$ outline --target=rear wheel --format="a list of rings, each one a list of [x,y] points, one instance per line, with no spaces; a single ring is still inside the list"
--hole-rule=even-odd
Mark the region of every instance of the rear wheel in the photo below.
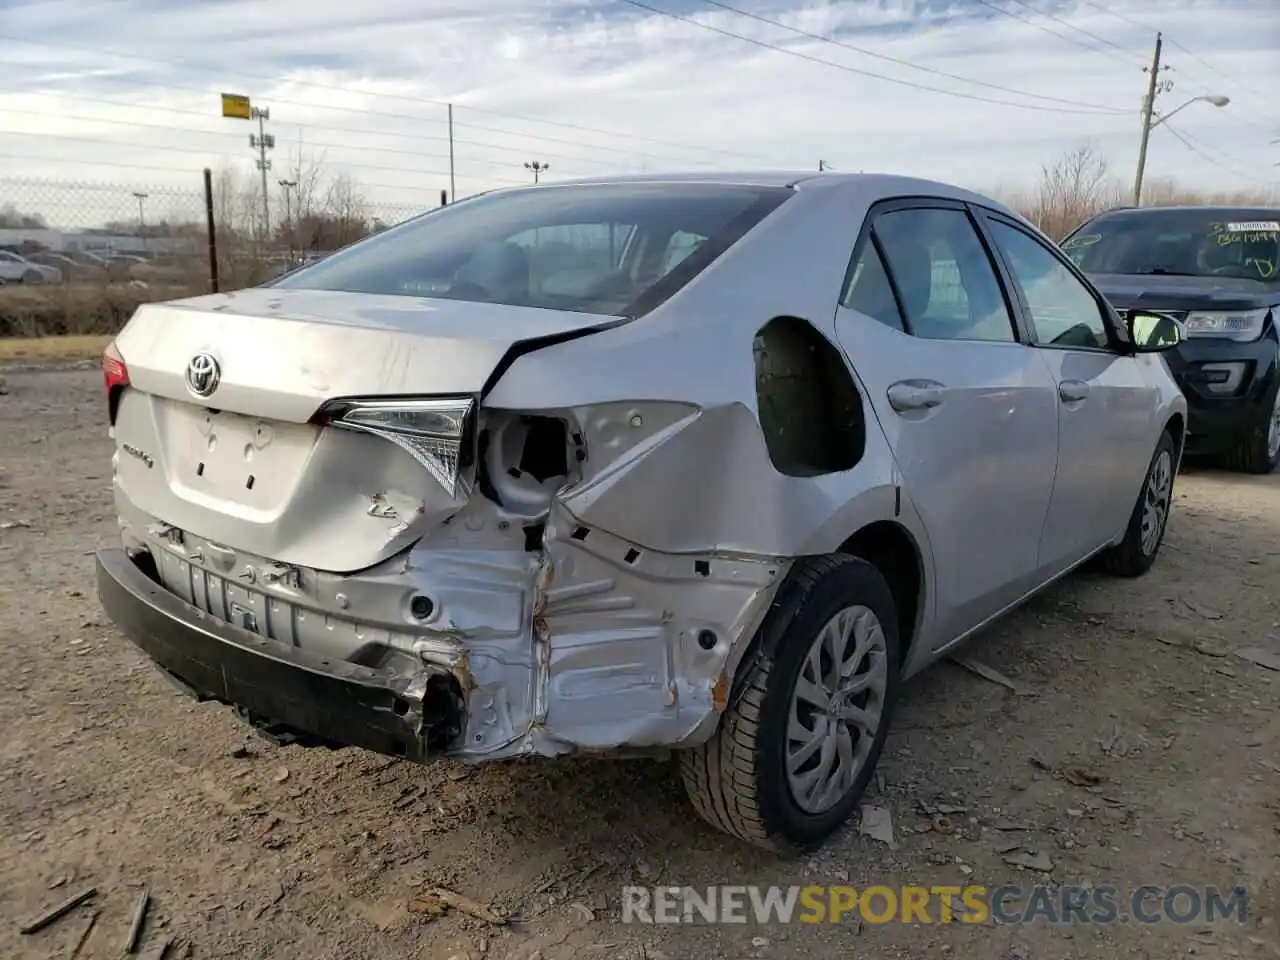
[[[1172,503],[1172,494],[1177,454],[1172,436],[1166,431],[1161,436],[1150,464],[1122,542],[1102,555],[1102,565],[1107,572],[1117,576],[1134,577],[1144,574],[1153,564],[1163,540]]]
[[[1272,397],[1269,413],[1261,419],[1245,439],[1241,440],[1226,455],[1225,462],[1230,469],[1251,474],[1264,475],[1272,473],[1280,464],[1280,377]]]
[[[681,754],[682,780],[699,815],[720,829],[759,847],[790,854],[816,846],[848,819],[870,779],[884,743],[898,686],[899,644],[895,603],[885,579],[870,563],[848,555],[835,555],[802,561],[785,583],[761,626],[757,651],[746,669],[745,687],[709,742]]]

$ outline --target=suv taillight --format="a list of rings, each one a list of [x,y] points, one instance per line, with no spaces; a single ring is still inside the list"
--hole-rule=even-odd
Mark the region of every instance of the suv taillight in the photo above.
[[[130,383],[127,366],[114,341],[105,348],[102,357],[102,369],[108,406],[109,424],[114,427],[120,394]]]

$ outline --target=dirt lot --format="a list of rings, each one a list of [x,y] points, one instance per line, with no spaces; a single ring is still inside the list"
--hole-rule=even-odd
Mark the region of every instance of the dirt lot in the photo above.
[[[0,645],[7,681],[0,709],[0,957],[68,957],[93,907],[102,910],[81,957],[118,957],[142,888],[153,897],[145,936],[148,949],[169,934],[191,944],[196,957],[277,958],[634,958],[881,958],[900,957],[1063,958],[1280,957],[1280,675],[1234,655],[1237,648],[1280,642],[1280,477],[1258,480],[1197,468],[1183,471],[1166,548],[1154,571],[1136,583],[1075,576],[976,641],[967,650],[1026,688],[1020,695],[947,662],[928,672],[907,691],[870,801],[893,811],[894,847],[849,829],[812,858],[782,862],[720,836],[695,818],[669,765],[652,761],[520,763],[470,770],[448,762],[422,768],[363,753],[278,749],[247,734],[227,710],[182,699],[107,623],[93,595],[91,551],[113,542],[109,457],[98,374],[89,370],[4,373],[8,394],[0,397]],[[643,926],[618,922],[622,884],[1028,884],[1039,882],[1248,887],[1247,923],[1091,925]],[[453,912],[436,920],[412,910],[422,884],[442,885],[522,920],[500,927]],[[19,936],[16,924],[89,883],[98,887],[96,903],[32,936]],[[1009,865],[1014,840],[1047,871]]]

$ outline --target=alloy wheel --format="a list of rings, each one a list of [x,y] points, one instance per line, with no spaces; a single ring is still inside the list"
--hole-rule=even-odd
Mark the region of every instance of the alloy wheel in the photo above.
[[[851,788],[869,755],[884,714],[888,680],[888,652],[882,625],[874,612],[865,606],[853,605],[838,611],[818,633],[801,666],[790,705],[785,753],[788,786],[796,804],[808,814],[821,814],[838,804]]]
[[[1141,525],[1141,547],[1144,555],[1151,556],[1157,549],[1167,521],[1173,476],[1173,466],[1172,457],[1167,450],[1161,450],[1150,468],[1145,488]]]

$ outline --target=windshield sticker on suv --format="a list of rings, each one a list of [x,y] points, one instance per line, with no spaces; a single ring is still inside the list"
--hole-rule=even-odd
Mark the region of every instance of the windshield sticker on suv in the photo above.
[[[1270,241],[1280,241],[1280,222],[1266,221],[1243,223],[1229,223],[1213,222],[1208,225],[1209,236],[1220,246],[1227,246],[1235,244],[1245,244]]]
[[[1280,221],[1254,221],[1252,222],[1235,222],[1226,224],[1226,229],[1233,233],[1250,233],[1255,232],[1280,233]]]

